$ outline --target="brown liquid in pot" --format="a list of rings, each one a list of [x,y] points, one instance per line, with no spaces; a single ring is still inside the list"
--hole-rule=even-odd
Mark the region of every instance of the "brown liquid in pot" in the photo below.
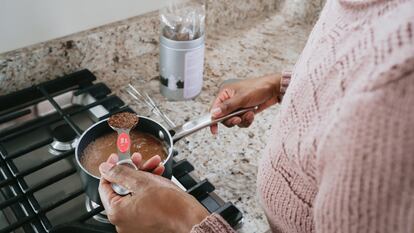
[[[100,177],[99,166],[102,162],[105,162],[112,153],[117,153],[116,143],[117,139],[117,132],[111,132],[100,137],[91,142],[84,150],[80,160],[84,168],[94,175]],[[168,154],[162,141],[148,133],[140,132],[136,130],[131,130],[130,134],[131,142],[131,146],[130,150],[132,156],[132,153],[137,152],[141,153],[144,162],[156,155],[159,155],[163,161],[167,158]]]

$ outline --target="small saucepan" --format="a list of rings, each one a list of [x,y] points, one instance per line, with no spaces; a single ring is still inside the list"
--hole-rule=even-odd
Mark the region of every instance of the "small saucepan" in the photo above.
[[[174,143],[182,138],[211,125],[221,122],[234,116],[240,115],[249,111],[255,111],[258,107],[254,107],[236,111],[221,118],[212,120],[210,113],[198,119],[187,122],[184,124],[168,130],[162,125],[156,121],[147,117],[139,116],[139,122],[133,130],[139,130],[137,131],[148,133],[163,141],[167,152],[167,157],[163,162],[165,169],[163,176],[170,179],[172,177],[173,147]],[[81,136],[75,149],[75,153],[77,165],[85,191],[89,198],[94,202],[98,204],[101,203],[98,191],[99,181],[100,178],[87,171],[80,161],[84,151],[87,146],[96,139],[108,133],[113,132],[113,130],[109,125],[106,118],[96,123],[87,129]]]

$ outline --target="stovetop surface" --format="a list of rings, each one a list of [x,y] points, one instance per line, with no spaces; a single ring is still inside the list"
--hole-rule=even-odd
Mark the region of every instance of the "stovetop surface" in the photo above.
[[[6,96],[0,96],[0,172],[0,232],[114,232],[114,226],[95,220],[103,209],[100,205],[88,213],[86,207],[89,203],[83,191],[81,181],[76,169],[73,147],[81,133],[98,120],[104,119],[114,113],[122,111],[132,111],[123,101],[116,96],[112,95],[108,87],[101,83],[94,84],[95,76],[86,69]],[[193,196],[211,212],[216,212],[222,215],[232,226],[236,227],[240,225],[242,218],[241,212],[230,202],[225,202],[214,193],[214,186],[207,180],[200,181],[189,173],[195,168],[186,160],[174,161],[173,174],[180,186]],[[69,134],[75,136],[72,141],[68,135],[60,135],[64,127]],[[68,142],[61,143],[57,139]]]

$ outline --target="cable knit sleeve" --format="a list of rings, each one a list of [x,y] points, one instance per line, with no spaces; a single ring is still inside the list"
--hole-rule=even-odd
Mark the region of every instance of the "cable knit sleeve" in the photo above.
[[[283,71],[282,73],[282,77],[280,83],[280,89],[279,100],[281,101],[283,98],[284,94],[285,94],[290,82],[292,74],[290,71]]]
[[[216,214],[211,214],[200,223],[192,228],[191,233],[233,233],[235,232],[232,228],[220,215]]]
[[[316,232],[320,233],[337,232],[348,232],[405,233],[414,232],[414,70],[405,70],[400,77],[383,80],[357,93],[344,97],[332,117],[336,119],[330,125],[319,146],[318,151],[319,190],[314,203],[314,210]]]

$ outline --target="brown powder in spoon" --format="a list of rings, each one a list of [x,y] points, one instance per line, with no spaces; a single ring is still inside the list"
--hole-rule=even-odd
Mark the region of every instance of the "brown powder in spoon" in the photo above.
[[[138,117],[136,114],[128,112],[123,112],[112,115],[108,120],[108,124],[113,127],[115,128],[126,129],[130,129],[134,127],[138,122]]]

